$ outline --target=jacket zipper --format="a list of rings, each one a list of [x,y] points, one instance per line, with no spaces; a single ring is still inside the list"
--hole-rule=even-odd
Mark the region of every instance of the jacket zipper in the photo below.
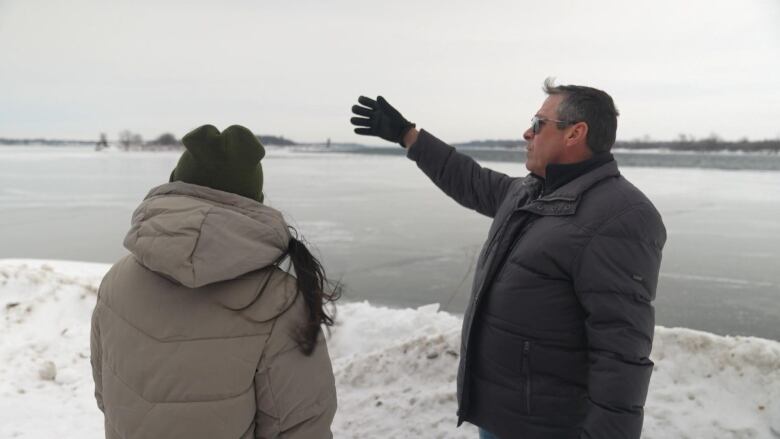
[[[519,209],[515,209],[514,211],[510,212],[508,216],[504,220],[493,236],[488,245],[485,249],[484,254],[485,258],[483,261],[483,266],[487,261],[487,257],[495,244],[498,242],[498,238],[503,236],[506,227],[512,218]]]
[[[526,375],[526,384],[525,388],[526,398],[526,412],[529,416],[531,413],[531,384],[530,355],[530,341],[524,341],[523,346],[523,359],[524,367]]]

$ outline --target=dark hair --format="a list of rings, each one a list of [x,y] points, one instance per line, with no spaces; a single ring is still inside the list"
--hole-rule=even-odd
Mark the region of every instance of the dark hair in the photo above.
[[[543,91],[549,95],[562,95],[563,99],[560,104],[557,111],[557,118],[566,122],[558,124],[559,129],[577,122],[586,122],[588,130],[586,141],[589,148],[596,153],[609,151],[615,143],[618,111],[610,95],[603,91],[591,87],[571,85],[554,85],[554,78],[547,78],[544,83]]]
[[[330,286],[321,263],[313,256],[304,243],[295,237],[291,237],[288,246],[288,254],[295,273],[297,290],[307,304],[308,318],[305,324],[301,327],[297,342],[305,355],[309,355],[314,351],[322,325],[329,327],[334,325],[335,312],[328,312],[326,305],[337,300],[340,296],[342,288],[340,283],[335,283],[328,292],[326,287]]]
[[[322,324],[329,327],[334,325],[335,311],[329,312],[326,307],[340,298],[342,289],[340,282],[332,284],[328,281],[321,263],[313,256],[304,243],[297,239],[297,230],[288,226],[296,237],[290,237],[287,250],[276,259],[267,269],[272,269],[268,276],[256,295],[250,302],[237,308],[228,307],[235,311],[241,311],[249,308],[260,299],[274,274],[273,270],[281,269],[280,266],[285,259],[289,257],[291,266],[294,270],[296,281],[296,301],[301,296],[305,302],[307,310],[307,320],[299,329],[296,335],[296,341],[304,354],[308,356],[312,354],[316,346]],[[285,308],[280,310],[276,317],[287,311],[292,305],[294,301]]]

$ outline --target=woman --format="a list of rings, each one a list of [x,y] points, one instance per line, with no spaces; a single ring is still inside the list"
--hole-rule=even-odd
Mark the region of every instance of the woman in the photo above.
[[[261,160],[265,151],[255,135],[243,126],[231,126],[221,133],[208,124],[189,133],[182,140],[186,148],[171,176],[171,182],[153,189],[135,212],[124,245],[132,253],[114,265],[102,280],[92,320],[91,357],[97,404],[104,413],[106,438],[329,438],[336,405],[334,377],[321,326],[334,324],[324,305],[337,298],[338,288],[329,294],[321,266],[301,242],[292,237],[280,212],[263,204]],[[278,266],[289,256],[295,277]]]

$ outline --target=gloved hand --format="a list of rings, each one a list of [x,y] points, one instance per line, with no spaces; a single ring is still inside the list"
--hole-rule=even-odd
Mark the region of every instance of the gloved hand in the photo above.
[[[357,115],[362,117],[351,117],[350,122],[359,128],[354,128],[354,132],[361,135],[368,135],[377,136],[389,141],[398,143],[404,148],[402,141],[405,134],[416,125],[407,120],[381,96],[378,96],[376,101],[364,96],[360,96],[357,101],[364,106],[357,105],[353,105],[352,112]]]

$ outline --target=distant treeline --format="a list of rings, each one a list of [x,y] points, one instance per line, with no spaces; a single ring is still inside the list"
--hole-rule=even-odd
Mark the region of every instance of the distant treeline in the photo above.
[[[293,141],[282,136],[260,135],[259,134],[258,138],[263,145],[289,146],[297,145],[297,143]]]
[[[43,138],[18,139],[8,138],[0,138],[0,145],[43,145],[50,146],[81,145],[96,146],[101,149],[112,143],[124,149],[137,149],[167,147],[182,147],[181,140],[171,133],[165,133],[150,141],[144,141],[140,135],[129,131],[122,131],[115,141],[109,141],[103,133],[98,140],[49,139]],[[258,138],[263,145],[293,146],[299,144],[294,141],[281,136],[263,135],[259,135]]]
[[[640,150],[663,150],[693,152],[738,151],[749,152],[771,152],[780,153],[780,139],[755,141],[746,140],[730,141],[723,140],[714,135],[707,138],[699,139],[683,136],[675,140],[665,141],[658,141],[647,138],[631,140],[618,140],[613,148],[619,149]],[[52,146],[69,145],[92,145],[101,148],[114,144],[124,149],[137,149],[178,148],[182,146],[180,139],[170,133],[165,133],[150,141],[144,141],[140,135],[127,131],[122,131],[116,141],[107,141],[105,135],[101,135],[100,139],[96,141],[64,139],[46,139],[42,138],[22,139],[0,138],[0,145],[48,145]],[[475,148],[525,148],[526,142],[521,139],[488,139],[452,144],[456,147]],[[265,135],[259,135],[258,138],[263,145],[288,146],[303,145],[283,136]]]
[[[659,149],[675,151],[700,152],[731,151],[758,152],[780,152],[780,140],[773,140],[751,141],[746,140],[736,141],[727,141],[709,138],[707,139],[693,140],[659,141],[645,140],[617,141],[613,148],[641,150],[654,149]]]
[[[20,139],[0,138],[0,145],[48,145],[52,146],[69,145],[94,145],[97,141],[72,140],[60,139],[45,139],[41,138],[27,139]]]
[[[756,141],[743,140],[735,141],[728,141],[714,137],[699,139],[684,138],[668,141],[658,141],[647,139],[623,141],[618,139],[613,148],[620,149],[645,150],[654,149],[676,151],[697,152],[733,151],[756,152],[780,152],[780,139]],[[513,139],[483,140],[452,144],[456,147],[478,148],[482,147],[491,148],[520,148],[526,146],[526,141]]]
[[[525,140],[519,139],[491,139],[487,140],[477,140],[461,143],[455,143],[451,145],[457,148],[458,147],[484,147],[495,148],[499,147],[508,148],[514,148],[525,147],[526,144]]]

